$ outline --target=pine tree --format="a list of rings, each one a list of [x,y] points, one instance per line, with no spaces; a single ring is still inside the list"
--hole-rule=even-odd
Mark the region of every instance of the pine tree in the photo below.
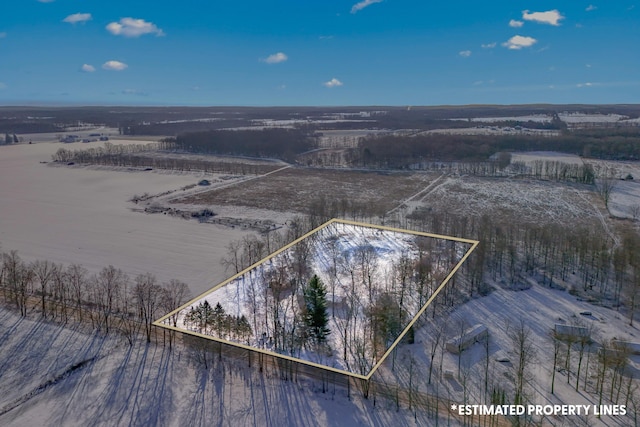
[[[251,326],[244,314],[237,321],[237,332],[239,336],[242,340],[246,340],[247,345],[250,344],[249,339],[252,334]]]
[[[304,291],[304,297],[306,308],[305,322],[310,331],[310,335],[315,339],[317,344],[323,343],[331,330],[327,327],[328,322],[326,290],[324,285],[317,275],[313,275]]]
[[[219,338],[223,338],[223,331],[226,318],[226,314],[224,309],[219,302],[218,302],[214,308],[212,314],[212,322],[217,332]]]
[[[185,319],[185,326],[189,322],[194,323],[199,328],[199,332],[203,332],[203,328],[206,334],[206,328],[212,324],[213,316],[213,310],[207,300],[206,300],[195,307],[192,307]]]

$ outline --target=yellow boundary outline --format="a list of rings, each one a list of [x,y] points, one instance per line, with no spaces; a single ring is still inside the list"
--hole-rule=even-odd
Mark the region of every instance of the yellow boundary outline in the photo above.
[[[218,342],[236,347],[303,364],[324,370],[341,374],[368,381],[378,368],[384,361],[437,296],[478,245],[479,241],[468,239],[396,228],[334,218],[321,225],[281,248],[210,289],[202,293],[188,302],[157,320],[153,322],[154,326],[160,327]],[[265,350],[239,343],[222,339],[161,323],[175,314],[188,307],[207,295],[226,285],[298,243],[334,223],[338,223],[408,234],[459,242],[468,243],[472,245],[442,282],[378,361],[371,369],[367,375],[363,375],[348,371],[274,352]]]

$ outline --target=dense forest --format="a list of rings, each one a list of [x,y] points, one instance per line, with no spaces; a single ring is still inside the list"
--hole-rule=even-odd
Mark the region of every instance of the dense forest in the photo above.
[[[307,136],[304,132],[294,129],[273,128],[259,131],[247,130],[226,130],[188,133],[179,135],[175,140],[175,145],[177,149],[185,151],[199,153],[233,155],[243,155],[257,157],[274,157],[289,160],[293,160],[296,155],[315,148],[315,140]]]
[[[485,161],[499,152],[520,151],[555,151],[600,159],[621,160],[640,160],[640,128],[628,128],[616,130],[584,130],[553,137],[548,137],[513,135],[506,136],[486,135],[445,135],[439,134],[411,136],[388,135],[377,137],[363,138],[354,152],[356,165],[365,167],[404,168],[422,161]]]

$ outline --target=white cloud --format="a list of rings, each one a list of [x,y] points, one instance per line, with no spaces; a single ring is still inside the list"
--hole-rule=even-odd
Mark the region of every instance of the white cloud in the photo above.
[[[382,2],[384,0],[364,0],[352,6],[351,13],[354,14],[363,9],[373,4]]]
[[[76,13],[66,17],[63,21],[69,23],[73,24],[81,22],[86,22],[92,19],[92,15],[89,13]]]
[[[81,71],[90,73],[96,71],[95,67],[89,64],[83,64],[81,68]]]
[[[594,84],[590,82],[585,82],[587,83],[580,83],[576,85],[578,88],[585,87],[590,87],[594,85]]]
[[[591,4],[585,9],[585,10],[589,12],[589,11],[593,11],[597,9],[597,7]]]
[[[469,50],[463,50],[465,51],[460,51],[459,54],[462,57],[468,58],[467,57],[471,56],[472,52]]]
[[[554,9],[549,11],[541,12],[535,12],[531,13],[527,10],[523,11],[522,16],[523,19],[526,20],[549,25],[558,26],[560,25],[559,21],[565,18],[561,15],[559,11]]]
[[[481,44],[481,47],[486,49],[491,48],[495,48],[497,44],[496,42],[491,42],[493,43]]]
[[[53,0],[38,0],[39,2],[44,3],[49,3],[55,1]]]
[[[336,78],[332,78],[331,80],[324,83],[322,84],[325,86],[329,88],[338,87],[343,85],[343,83],[337,79]]]
[[[506,47],[513,50],[519,50],[526,47],[529,47],[537,43],[537,40],[531,37],[517,35],[512,37],[506,42],[502,43],[502,46]]]
[[[288,60],[288,56],[281,52],[277,52],[279,53],[272,54],[270,55],[266,58],[261,61],[268,63],[269,64],[274,64],[284,62]]]
[[[524,24],[524,22],[512,19],[511,19],[509,23],[509,26],[515,28],[519,28],[523,26]]]
[[[102,68],[106,70],[116,71],[120,71],[124,70],[129,67],[128,66],[128,65],[119,61],[113,60],[112,60],[105,62],[102,66]]]
[[[123,18],[118,22],[112,22],[106,26],[107,31],[114,35],[121,35],[127,37],[138,37],[147,34],[156,34],[156,36],[163,36],[164,32],[154,24],[141,19],[136,19],[129,17]]]

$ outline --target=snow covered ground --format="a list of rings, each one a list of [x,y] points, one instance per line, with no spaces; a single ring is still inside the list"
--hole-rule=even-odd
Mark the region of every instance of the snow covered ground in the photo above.
[[[568,124],[598,123],[614,123],[629,118],[628,116],[617,114],[590,114],[575,112],[564,112],[557,115],[563,121]]]
[[[467,121],[469,120],[473,122],[492,123],[497,122],[510,121],[525,122],[550,123],[554,117],[544,114],[531,114],[533,115],[521,116],[495,117],[487,117],[469,118],[471,119],[463,118],[454,118],[449,120],[458,121]]]
[[[81,149],[100,144],[41,142],[0,147],[0,226],[0,243],[2,251],[15,250],[26,260],[45,259],[64,264],[79,263],[94,273],[111,264],[132,276],[151,271],[161,281],[176,279],[186,282],[196,294],[210,288],[225,278],[225,273],[219,264],[229,242],[242,238],[247,233],[241,230],[156,215],[151,216],[131,211],[133,204],[127,201],[135,194],[157,194],[197,183],[203,174],[195,173],[172,173],[159,171],[133,172],[114,171],[74,166],[57,167],[39,162],[50,162],[52,154],[60,148]],[[109,141],[118,144],[129,141]]]
[[[484,371],[486,350],[483,343],[476,343],[462,353],[461,362],[461,376],[458,376],[458,356],[445,351],[442,355],[442,371],[439,371],[441,353],[439,348],[435,360],[434,384],[426,385],[426,379],[429,363],[429,353],[437,326],[444,325],[445,340],[459,336],[461,323],[465,328],[479,323],[489,329],[489,369],[491,385],[512,388],[513,367],[516,357],[513,345],[509,337],[517,328],[521,319],[531,332],[529,341],[533,347],[535,355],[528,368],[531,374],[525,387],[531,403],[540,405],[559,404],[599,404],[594,392],[596,378],[589,375],[587,392],[583,391],[584,371],[580,381],[579,391],[575,391],[577,358],[577,349],[573,350],[572,373],[567,384],[567,373],[563,369],[555,375],[555,394],[551,394],[551,376],[554,352],[551,332],[555,324],[580,324],[593,330],[594,347],[590,351],[590,364],[593,369],[599,344],[614,338],[624,341],[636,342],[640,341],[640,332],[637,327],[629,326],[627,317],[611,309],[592,305],[575,297],[564,291],[533,285],[530,289],[522,291],[497,289],[488,296],[474,299],[456,308],[450,313],[431,319],[425,316],[425,325],[416,332],[416,344],[399,346],[395,371],[391,371],[391,364],[387,361],[377,373],[389,382],[399,378],[405,387],[409,386],[408,370],[410,357],[414,360],[413,372],[422,373],[412,382],[419,385],[417,389],[439,394],[460,403],[464,397],[461,377],[467,381],[467,398],[470,404],[482,403],[484,398]],[[545,420],[545,425],[564,425],[571,426],[594,425],[627,426],[634,421],[630,418],[612,417],[599,421],[594,417],[550,417]],[[640,367],[640,356],[629,357],[629,372],[637,374]],[[448,379],[441,376],[447,371],[453,374],[453,378]],[[585,354],[582,369],[585,367],[587,356]],[[562,355],[567,350],[563,346]]]
[[[640,162],[628,161],[590,160],[585,161],[593,166],[594,170],[598,176],[609,176],[614,178],[613,187],[608,208],[610,213],[614,216],[620,218],[626,218],[636,220],[640,219]],[[625,180],[629,175],[634,179]]]
[[[547,161],[581,165],[583,162],[582,158],[578,156],[565,153],[546,151],[534,151],[530,152],[511,152],[511,162],[522,162],[528,164],[538,161]]]
[[[362,375],[366,375],[378,360],[372,345],[367,343],[370,339],[369,313],[384,294],[390,294],[405,314],[400,330],[404,329],[417,314],[447,275],[472,246],[468,243],[337,222],[332,222],[296,245],[264,261],[259,265],[227,283],[192,301],[178,312],[178,328],[216,337]],[[301,268],[310,271],[304,274],[306,282],[311,275],[317,275],[326,286],[329,318],[327,343],[332,352],[321,356],[317,351],[295,344],[273,345],[272,338],[289,334],[293,337],[301,310],[302,290],[283,284],[297,282],[296,271]],[[242,338],[208,328],[189,320],[189,312],[206,301],[212,308],[220,304],[224,312],[238,318],[245,316],[252,328],[252,338]],[[428,260],[429,274],[420,290],[412,274],[416,264]],[[293,261],[300,259],[300,251],[307,249],[307,266],[301,267]],[[365,355],[357,353],[355,345],[357,341],[366,347]],[[428,248],[418,249],[418,239],[429,240]],[[447,250],[453,244],[456,256],[452,260]],[[406,279],[400,279],[400,268],[407,268]],[[273,280],[283,287],[275,294]],[[273,331],[275,323],[282,326],[282,332]],[[384,350],[396,339],[396,335],[386,343]],[[173,319],[167,318],[163,324],[172,325]]]
[[[327,393],[322,393],[318,383],[300,377],[297,381],[283,381],[268,369],[262,374],[247,368],[246,363],[226,361],[207,370],[195,362],[191,351],[179,346],[172,350],[157,344],[136,343],[131,347],[122,339],[93,335],[74,328],[23,318],[0,307],[0,425],[8,427],[37,426],[106,426],[339,426],[425,426],[435,422],[425,412],[408,410],[405,406],[398,411],[390,401],[378,399],[377,404],[362,398],[360,393],[353,389],[349,400],[346,390],[330,385]]]

